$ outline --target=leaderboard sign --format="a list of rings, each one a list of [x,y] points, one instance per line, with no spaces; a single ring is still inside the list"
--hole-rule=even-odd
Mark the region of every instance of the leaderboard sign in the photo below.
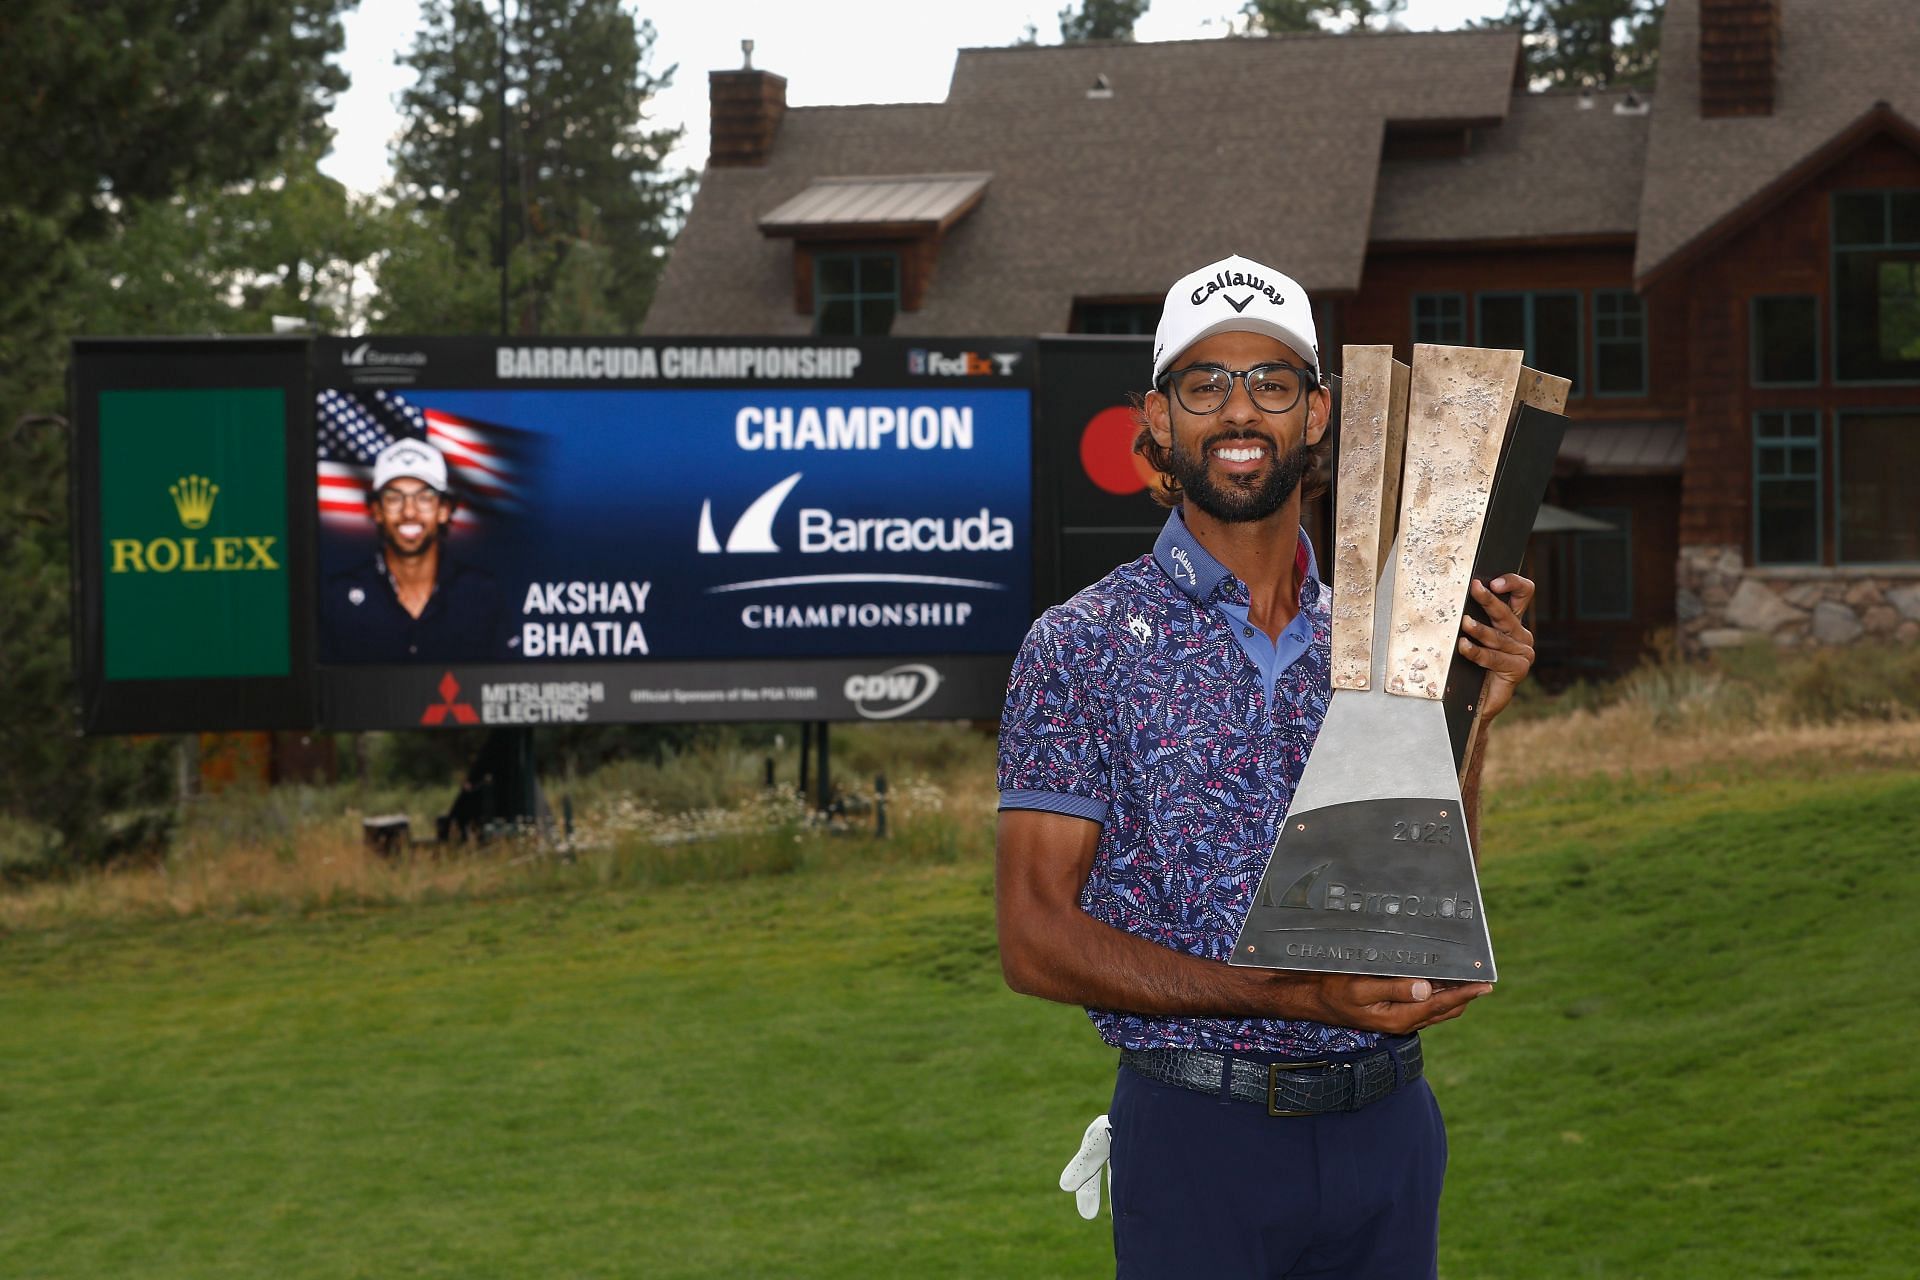
[[[270,404],[223,396],[252,415],[249,493],[277,462],[293,479],[273,532],[217,529],[193,555],[279,566],[284,599],[185,604],[183,569],[154,569],[151,537],[139,545],[154,587],[135,605],[121,605],[112,565],[136,553],[110,534],[83,553],[75,578],[99,615],[82,648],[104,651],[91,703],[137,707],[151,646],[142,634],[187,608],[221,619],[253,661],[189,644],[166,678],[201,682],[277,674],[310,708],[303,722],[341,728],[711,719],[985,717],[998,714],[1009,662],[1034,613],[1033,343],[1015,340],[501,340],[380,338],[303,343],[303,378],[279,389],[301,425],[275,433]],[[118,520],[124,499],[107,448],[126,413],[95,393],[94,480],[101,531]],[[178,488],[188,511],[240,515],[218,464],[170,466],[162,497]],[[149,452],[167,453],[183,421],[207,415],[157,386],[140,435]],[[91,353],[77,351],[76,399],[84,398]],[[89,728],[165,726],[92,715]]]

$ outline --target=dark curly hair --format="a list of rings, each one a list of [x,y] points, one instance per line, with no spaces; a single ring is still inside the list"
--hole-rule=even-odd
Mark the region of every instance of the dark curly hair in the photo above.
[[[1145,406],[1144,393],[1133,392],[1127,397],[1138,430],[1132,448],[1156,471],[1157,479],[1147,487],[1155,503],[1167,508],[1179,507],[1184,497],[1183,488],[1172,474],[1168,449],[1162,447],[1153,439],[1150,419]],[[1331,423],[1317,444],[1309,446],[1307,466],[1301,482],[1302,502],[1312,502],[1330,491],[1334,433]],[[1320,389],[1317,383],[1309,392]]]

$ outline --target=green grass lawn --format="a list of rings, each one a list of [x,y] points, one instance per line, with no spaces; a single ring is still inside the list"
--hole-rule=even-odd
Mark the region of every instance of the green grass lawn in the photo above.
[[[1105,1108],[1113,1061],[1078,1011],[1013,996],[1001,987],[992,942],[990,873],[982,834],[947,861],[845,859],[791,874],[659,888],[574,886],[487,900],[261,918],[81,925],[0,935],[0,1276],[19,1277],[1091,1276],[1111,1272],[1107,1222],[1084,1223],[1053,1182],[1089,1118]],[[1429,1037],[1429,1058],[1453,1139],[1441,1268],[1447,1277],[1912,1277],[1920,1200],[1914,973],[1920,969],[1920,861],[1912,857],[1920,781],[1885,772],[1818,781],[1608,784],[1503,797],[1487,816],[1485,894],[1504,978],[1494,995]]]

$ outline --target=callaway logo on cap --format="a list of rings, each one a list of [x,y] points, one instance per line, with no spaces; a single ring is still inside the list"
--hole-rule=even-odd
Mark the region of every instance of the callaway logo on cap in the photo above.
[[[1157,382],[1187,348],[1216,333],[1241,331],[1264,333],[1289,345],[1308,363],[1317,378],[1320,372],[1316,327],[1308,300],[1300,286],[1292,278],[1237,254],[1201,268],[1177,281],[1167,294],[1155,341],[1153,380]]]
[[[404,477],[418,479],[437,491],[445,492],[448,487],[448,471],[444,456],[438,448],[422,440],[408,438],[394,441],[379,452],[373,469],[372,488],[376,493],[393,480]]]

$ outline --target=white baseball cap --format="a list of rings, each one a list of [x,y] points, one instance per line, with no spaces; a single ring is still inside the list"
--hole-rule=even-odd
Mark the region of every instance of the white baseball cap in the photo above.
[[[1287,344],[1309,363],[1316,378],[1321,376],[1316,327],[1307,295],[1296,281],[1273,269],[1236,254],[1183,276],[1168,292],[1156,334],[1153,362],[1153,380],[1156,384],[1181,353],[1199,341],[1219,333],[1242,331],[1266,334]]]
[[[418,479],[437,491],[445,492],[448,488],[448,471],[444,456],[439,449],[423,440],[405,437],[384,447],[376,457],[373,471],[372,488],[376,493],[393,480],[404,477]]]

